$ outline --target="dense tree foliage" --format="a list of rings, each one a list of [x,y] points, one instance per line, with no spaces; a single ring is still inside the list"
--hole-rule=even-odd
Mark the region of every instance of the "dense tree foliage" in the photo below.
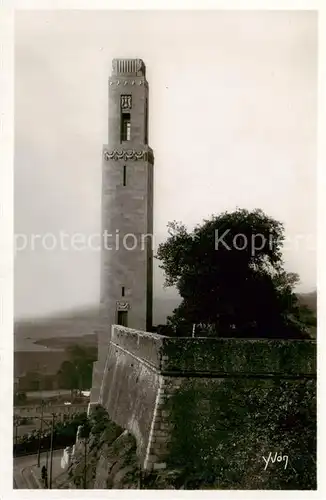
[[[188,231],[183,224],[175,222],[169,223],[169,238],[159,246],[157,256],[166,278],[165,286],[175,286],[183,300],[168,319],[167,331],[190,335],[193,324],[210,325],[210,334],[223,336],[305,338],[309,337],[307,326],[314,321],[310,310],[300,305],[294,289],[299,279],[297,274],[285,272],[282,256],[282,248],[285,237],[283,225],[260,210],[249,211],[239,209],[232,213],[225,212],[218,216],[214,216],[195,227],[193,231]]]
[[[87,414],[86,413],[79,413],[71,415],[71,416],[63,421],[55,421],[53,442],[54,450],[75,444],[77,431],[78,427],[81,426],[86,427],[87,423]],[[14,454],[15,456],[34,453],[38,450],[39,442],[41,443],[41,450],[49,450],[51,441],[51,425],[43,425],[43,429],[41,435],[37,428],[28,434],[18,437],[17,444],[14,444]]]
[[[203,401],[198,390],[189,384],[188,389],[177,393],[174,415],[174,428],[177,432],[171,444],[167,470],[160,473],[152,487],[156,489],[167,488],[166,482],[171,480],[170,487],[189,489],[291,489],[296,490],[316,488],[316,380],[285,380],[276,383],[265,379],[264,383],[253,379],[237,379],[227,378],[216,386],[208,387],[207,394],[209,400]],[[192,436],[191,441],[184,425],[184,421],[191,422]]]
[[[26,404],[27,398],[26,393],[24,392],[15,392],[14,397],[14,405],[22,405]]]
[[[69,358],[70,359],[63,362],[57,374],[59,387],[64,389],[77,390],[90,389],[92,384],[92,370],[93,364],[97,357],[96,348],[86,348],[76,345],[67,347]]]

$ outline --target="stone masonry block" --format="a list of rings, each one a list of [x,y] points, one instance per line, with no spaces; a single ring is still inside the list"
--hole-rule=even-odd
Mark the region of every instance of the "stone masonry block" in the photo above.
[[[164,435],[166,436],[155,436],[153,439],[154,442],[157,443],[166,443],[168,440],[168,435]]]
[[[171,427],[172,426],[168,423],[162,422],[160,424],[160,428],[163,430],[169,430]]]
[[[169,434],[167,431],[163,430],[160,429],[160,430],[155,431],[154,436],[154,438],[158,437],[162,437],[166,438],[170,435]]]
[[[156,419],[153,427],[154,433],[156,436],[156,432],[160,430],[161,430],[161,420]]]
[[[160,462],[162,463],[154,463],[153,468],[155,470],[165,469],[167,465],[166,464],[165,462]]]

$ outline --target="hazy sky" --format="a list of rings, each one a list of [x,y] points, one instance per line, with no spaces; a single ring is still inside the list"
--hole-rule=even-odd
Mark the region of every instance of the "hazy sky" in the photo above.
[[[246,11],[183,12],[33,11],[16,13],[15,103],[15,233],[30,235],[62,232],[91,234],[100,232],[101,174],[102,143],[107,143],[108,81],[113,57],[139,57],[145,61],[150,89],[150,114],[149,141],[155,153],[154,229],[157,243],[165,239],[167,221],[176,219],[192,226],[211,214],[237,208],[259,208],[284,223],[289,242],[285,257],[287,270],[300,273],[302,290],[310,291],[316,284],[316,188],[317,18],[315,13],[307,11],[290,12]],[[97,303],[99,299],[99,252],[45,251],[39,243],[35,251],[28,250],[17,252],[15,272],[15,317],[36,316]],[[157,270],[154,277],[154,296],[162,295],[163,276]]]

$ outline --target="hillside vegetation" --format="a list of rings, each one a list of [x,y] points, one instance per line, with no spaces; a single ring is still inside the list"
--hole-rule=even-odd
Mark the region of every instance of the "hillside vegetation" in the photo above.
[[[82,439],[77,442],[75,458],[70,470],[60,477],[60,483],[56,487],[72,489],[247,489],[316,489],[316,423],[315,380],[304,380],[300,382],[286,381],[279,384],[261,383],[244,379],[240,381],[230,380],[216,392],[215,401],[213,395],[209,414],[202,413],[195,389],[178,394],[173,421],[179,431],[177,441],[172,440],[166,469],[146,474],[142,472],[137,454],[136,441],[130,433],[113,423],[104,409],[100,407],[91,415]],[[191,409],[197,409],[197,418],[192,422],[194,438],[182,440],[183,423],[190,417]],[[267,459],[269,453],[282,458],[282,466],[277,462],[264,469],[263,456]],[[208,441],[216,452],[207,457],[207,446]],[[287,456],[286,467],[282,456]],[[210,419],[211,426],[205,420]]]

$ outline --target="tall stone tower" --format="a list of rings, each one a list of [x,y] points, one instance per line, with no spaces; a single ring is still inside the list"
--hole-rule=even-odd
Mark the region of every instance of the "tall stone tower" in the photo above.
[[[102,327],[98,333],[98,362],[94,365],[92,399],[97,399],[105,365],[110,333],[112,324],[118,324],[147,331],[152,327],[152,272],[153,200],[153,151],[148,145],[148,83],[146,79],[145,63],[139,59],[113,59],[112,74],[109,80],[109,101],[108,144],[103,146],[102,183],[102,233],[104,237],[101,262],[101,302],[100,306],[102,322]]]

